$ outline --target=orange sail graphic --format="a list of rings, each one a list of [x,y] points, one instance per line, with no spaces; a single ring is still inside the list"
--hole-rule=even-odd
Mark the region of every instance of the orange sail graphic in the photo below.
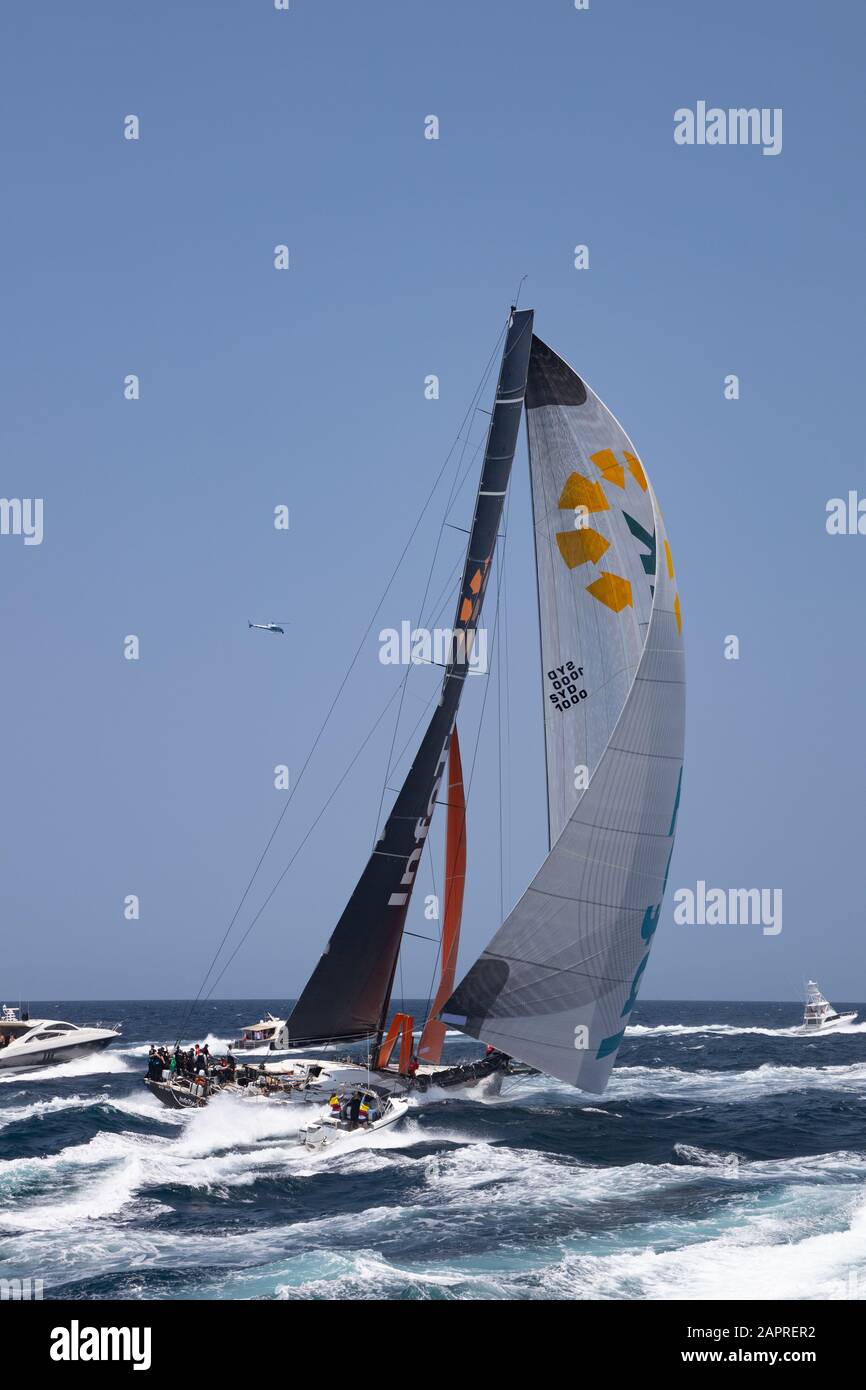
[[[423,1030],[418,1053],[420,1061],[434,1065],[440,1063],[446,1027],[436,1016],[453,991],[454,987],[465,884],[466,862],[466,813],[461,761],[456,724],[450,739],[449,756],[443,924],[441,951],[442,966],[440,982],[431,1011]]]

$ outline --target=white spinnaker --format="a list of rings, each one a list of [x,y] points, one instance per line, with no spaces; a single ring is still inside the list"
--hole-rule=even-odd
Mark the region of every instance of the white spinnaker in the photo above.
[[[555,353],[535,339],[526,398],[539,592],[551,851],[528,888],[441,1013],[444,1020],[550,1074],[596,1093],[604,1089],[639,987],[658,919],[672,851],[681,780],[684,736],[684,672],[680,609],[672,560],[659,507],[633,445],[606,407]]]

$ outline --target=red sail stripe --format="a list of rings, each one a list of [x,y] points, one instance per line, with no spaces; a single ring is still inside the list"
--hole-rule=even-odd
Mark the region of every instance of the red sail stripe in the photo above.
[[[464,894],[467,856],[465,795],[456,723],[450,739],[447,811],[441,980],[431,1011],[423,1031],[419,1047],[419,1060],[436,1065],[440,1062],[447,1025],[438,1020],[437,1015],[454,989]]]

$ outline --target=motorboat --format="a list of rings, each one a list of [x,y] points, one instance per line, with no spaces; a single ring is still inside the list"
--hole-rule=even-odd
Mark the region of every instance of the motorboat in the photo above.
[[[26,1012],[3,1005],[0,1015],[0,1069],[35,1066],[43,1066],[66,1061],[78,1056],[103,1049],[120,1036],[120,1024],[104,1027],[100,1022],[94,1025],[79,1025],[59,1020],[30,1018]]]
[[[316,1119],[299,1130],[299,1143],[312,1150],[328,1147],[343,1140],[358,1141],[373,1133],[396,1124],[404,1118],[409,1108],[409,1100],[404,1096],[397,1096],[372,1087],[356,1093],[360,1115],[356,1121],[350,1118],[349,1106],[352,1100],[345,1095],[337,1098],[338,1102],[332,1111],[321,1113]]]
[[[231,1049],[243,1051],[267,1049],[272,1050],[284,1050],[288,1048],[288,1037],[284,1020],[276,1017],[270,1012],[264,1018],[253,1024],[245,1026],[241,1030],[241,1037],[231,1042]]]
[[[840,1013],[835,1010],[820,990],[816,982],[808,981],[806,988],[806,1001],[801,1031],[805,1034],[825,1033],[853,1023],[859,1017],[856,1011]]]

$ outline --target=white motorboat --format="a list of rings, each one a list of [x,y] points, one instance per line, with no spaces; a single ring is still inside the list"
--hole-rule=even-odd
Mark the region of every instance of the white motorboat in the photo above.
[[[231,1042],[231,1049],[243,1051],[268,1049],[269,1050],[284,1050],[288,1048],[288,1036],[284,1020],[276,1017],[269,1012],[265,1018],[253,1024],[245,1026],[241,1029],[241,1037]]]
[[[33,1019],[18,1009],[3,1005],[0,1015],[0,1069],[46,1065],[63,1062],[86,1053],[103,1049],[120,1036],[120,1026],[78,1025],[60,1020],[44,1019]]]
[[[858,1018],[856,1010],[839,1014],[823,995],[815,981],[808,981],[806,988],[806,999],[803,1022],[801,1030],[804,1034],[826,1033],[852,1023]]]
[[[299,1143],[312,1150],[328,1147],[343,1140],[359,1141],[368,1135],[396,1124],[404,1118],[409,1108],[409,1101],[404,1097],[383,1094],[371,1089],[363,1092],[360,1098],[361,1107],[369,1107],[368,1114],[376,1117],[365,1119],[363,1108],[359,1120],[355,1121],[347,1117],[345,1103],[333,1113],[323,1113],[315,1120],[299,1129]]]

